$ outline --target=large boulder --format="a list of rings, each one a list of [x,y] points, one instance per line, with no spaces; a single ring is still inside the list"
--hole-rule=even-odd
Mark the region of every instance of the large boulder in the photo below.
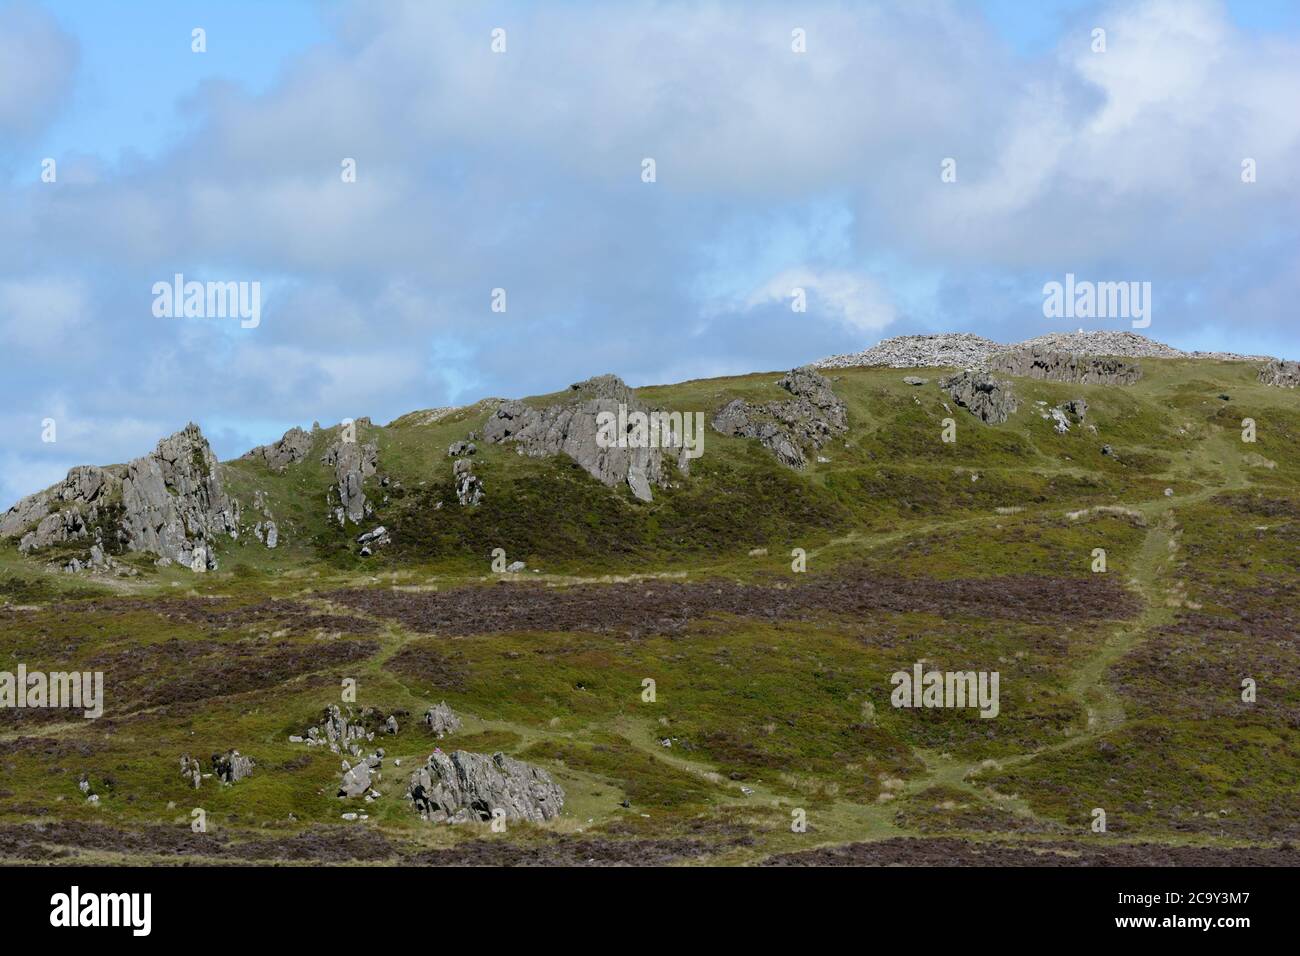
[[[955,403],[966,409],[986,424],[1002,424],[1017,410],[1018,402],[1009,383],[1000,381],[983,372],[965,371],[940,381],[940,387],[949,393]]]
[[[520,453],[533,457],[566,454],[603,484],[612,487],[626,483],[635,497],[646,502],[652,500],[652,486],[665,486],[671,477],[664,465],[665,457],[672,458],[682,473],[688,473],[689,461],[683,442],[671,448],[602,446],[598,439],[598,417],[603,413],[618,415],[623,405],[625,412],[650,411],[616,375],[602,375],[571,385],[572,400],[540,409],[519,401],[507,401],[500,404],[484,428],[484,440],[495,443],[513,443]]]
[[[498,753],[488,755],[457,751],[450,754],[435,750],[423,767],[411,774],[408,795],[421,817],[432,822],[458,823],[491,820],[495,810],[503,811],[505,819],[540,823],[556,817],[563,807],[564,791],[545,770]]]
[[[733,399],[715,413],[712,423],[714,429],[725,435],[756,439],[771,451],[784,464],[793,468],[804,468],[807,462],[806,449],[819,449],[832,437],[847,430],[847,413],[845,405],[834,393],[828,380],[809,366],[790,370],[776,384],[792,395],[792,399],[755,405],[740,399]]]
[[[211,760],[213,771],[217,778],[226,784],[232,784],[248,777],[252,774],[255,763],[252,758],[242,755],[236,750],[232,749],[223,754],[213,754]]]
[[[19,547],[25,554],[65,542],[83,540],[97,544],[102,552],[143,551],[201,572],[217,568],[215,545],[217,537],[238,535],[239,504],[223,490],[221,468],[197,425],[192,424],[160,442],[153,453],[120,466],[105,468],[82,466],[72,469],[62,483],[19,501],[0,520],[0,537],[20,537]]]
[[[440,738],[446,735],[460,730],[462,725],[461,720],[443,700],[437,705],[429,708],[425,714],[424,721],[429,730]]]

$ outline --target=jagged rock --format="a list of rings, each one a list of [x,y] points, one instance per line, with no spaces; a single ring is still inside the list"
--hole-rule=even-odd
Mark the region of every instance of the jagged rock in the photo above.
[[[1089,384],[1132,385],[1141,378],[1141,368],[1135,363],[1115,356],[1092,356],[1070,352],[1053,351],[1037,347],[1003,353],[992,357],[988,363],[988,369],[993,372],[1018,377],[1025,377],[1050,381]]]
[[[576,401],[556,404],[540,410],[518,401],[501,402],[484,427],[484,440],[495,443],[512,442],[521,454],[533,457],[566,454],[596,479],[611,487],[626,482],[635,497],[644,501],[652,501],[652,488],[665,486],[670,477],[664,466],[664,457],[672,458],[683,475],[689,472],[689,459],[684,441],[671,448],[602,446],[598,441],[598,418],[603,412],[618,415],[621,404],[627,412],[651,412],[616,375],[602,375],[571,385]]]
[[[368,732],[363,722],[351,720],[352,714],[350,708],[345,715],[338,705],[330,705],[323,711],[321,724],[307,729],[306,734],[308,746],[325,745],[334,753],[350,749],[354,741],[373,738],[373,733]]]
[[[367,761],[362,761],[346,768],[343,774],[338,794],[341,797],[353,798],[365,795],[372,785],[371,768]]]
[[[449,457],[474,456],[477,451],[476,445],[471,442],[460,440],[450,444],[448,451]]]
[[[424,722],[431,732],[440,738],[460,730],[463,722],[444,701],[439,704],[428,709],[424,717]]]
[[[482,481],[472,472],[472,464],[468,459],[462,458],[455,462],[453,468],[453,475],[458,502],[463,506],[474,506],[480,504],[484,496]]]
[[[954,401],[987,424],[1002,424],[1017,410],[1018,403],[1009,383],[1002,382],[984,373],[967,370],[941,381],[939,386],[947,391]]]
[[[905,376],[903,379],[904,384],[912,386],[922,386],[928,383],[927,379],[915,376]]]
[[[423,819],[433,822],[457,823],[490,820],[494,810],[504,811],[505,820],[520,820],[541,823],[560,814],[564,800],[564,791],[546,771],[498,752],[490,756],[457,751],[449,755],[436,750],[421,769],[411,774],[407,795]]]
[[[1300,362],[1292,362],[1274,359],[1264,365],[1260,370],[1258,380],[1264,384],[1277,387],[1293,388],[1300,387]]]
[[[221,533],[234,538],[238,532],[239,506],[222,488],[220,467],[199,428],[192,424],[159,442],[154,452],[123,465],[104,469],[85,465],[72,469],[62,483],[19,501],[0,520],[0,537],[20,536],[19,550],[27,554],[61,542],[94,539],[104,552],[134,551],[156,554],[161,559],[205,571],[218,567],[213,542]]]
[[[224,783],[232,784],[250,776],[255,765],[254,759],[242,755],[236,750],[231,749],[224,754],[212,754],[211,763],[215,775]]]
[[[309,433],[296,426],[288,431],[275,443],[256,447],[241,457],[246,460],[260,459],[274,472],[282,472],[290,465],[306,459],[311,449],[312,439]]]
[[[267,521],[265,528],[265,546],[269,549],[275,549],[278,544],[278,527],[274,521]]]
[[[389,533],[385,526],[380,525],[371,531],[358,536],[357,543],[362,546],[361,553],[366,556],[370,555],[374,549],[391,544],[391,539]]]
[[[756,439],[775,454],[782,463],[794,468],[803,468],[807,465],[806,448],[820,449],[831,437],[847,430],[847,414],[845,405],[834,393],[828,380],[810,367],[799,367],[788,372],[776,384],[794,396],[791,400],[770,402],[756,406],[740,399],[731,400],[715,414],[712,423],[714,429],[726,435]]]
[[[202,774],[200,761],[185,754],[180,761],[180,771],[181,775],[194,789],[198,789],[201,784]]]
[[[321,461],[335,471],[335,488],[340,504],[336,513],[341,525],[347,520],[360,524],[373,510],[363,490],[364,481],[375,473],[378,464],[377,445],[373,441],[362,444],[356,441],[345,441],[342,436],[330,445]],[[354,423],[357,428],[369,424],[369,420],[363,418]]]
[[[389,715],[384,724],[384,732],[390,735],[396,735],[399,731],[399,725],[395,716]]]
[[[527,569],[526,563],[522,561],[515,561],[507,565],[505,569],[506,573],[519,573]]]
[[[1074,417],[1076,421],[1082,421],[1085,419],[1088,406],[1085,400],[1081,398],[1076,398],[1063,403],[1062,408],[1066,413]]]

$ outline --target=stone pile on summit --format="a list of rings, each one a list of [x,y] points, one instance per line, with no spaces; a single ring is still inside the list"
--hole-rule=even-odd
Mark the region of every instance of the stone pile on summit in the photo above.
[[[1195,358],[1230,361],[1267,361],[1269,357],[1225,352],[1187,352],[1132,332],[1103,330],[1052,333],[1009,345],[968,333],[950,333],[931,335],[907,335],[890,338],[860,352],[832,356],[813,363],[816,368],[842,368],[866,366],[881,366],[898,368],[947,367],[978,370],[987,369],[994,358],[1005,353],[1033,351],[1130,358]]]

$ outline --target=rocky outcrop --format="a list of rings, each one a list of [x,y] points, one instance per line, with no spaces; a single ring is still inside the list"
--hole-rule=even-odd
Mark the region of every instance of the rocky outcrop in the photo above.
[[[472,462],[467,458],[460,458],[453,463],[453,476],[457,498],[460,505],[465,506],[475,506],[482,502],[484,495],[482,480],[473,473]]]
[[[603,412],[618,416],[622,405],[624,414],[650,411],[616,375],[602,375],[570,386],[573,400],[538,409],[519,401],[501,402],[484,427],[484,440],[495,443],[513,442],[520,454],[534,457],[565,454],[603,484],[612,487],[626,483],[636,498],[645,501],[652,501],[652,486],[665,486],[671,477],[664,464],[665,458],[671,458],[683,474],[688,473],[689,461],[683,441],[672,447],[620,447],[616,444],[604,446],[598,440],[598,418]]]
[[[1141,367],[1134,362],[1115,356],[1091,356],[1079,353],[1055,351],[1035,347],[1003,353],[991,358],[988,364],[989,371],[1016,377],[1024,377],[1056,382],[1083,384],[1131,385],[1141,378]]]
[[[563,806],[565,793],[546,771],[498,752],[490,756],[460,751],[448,755],[439,750],[430,755],[425,766],[411,774],[407,795],[422,818],[434,822],[458,823],[491,820],[494,811],[501,811],[507,821],[524,821],[540,823],[558,816]]]
[[[449,457],[456,458],[466,456],[474,456],[477,452],[477,447],[473,442],[464,440],[458,440],[450,445],[448,451]]]
[[[1018,402],[1009,383],[999,381],[986,373],[967,370],[941,381],[940,385],[952,398],[955,403],[965,408],[986,424],[1002,424],[1017,410]]]
[[[0,520],[0,537],[20,536],[19,548],[24,554],[69,541],[85,541],[111,554],[126,551],[153,553],[166,563],[177,562],[199,572],[218,567],[214,544],[220,535],[238,536],[239,506],[223,489],[220,466],[197,425],[192,424],[160,442],[154,452],[123,465],[104,468],[85,466],[72,469],[62,483],[19,501]]]
[[[321,722],[307,729],[304,742],[311,746],[327,746],[332,753],[348,752],[356,755],[360,754],[360,741],[373,741],[374,733],[368,726],[370,714],[365,714],[355,719],[350,707],[345,713],[338,705],[330,705],[323,710]]]
[[[391,539],[387,528],[381,525],[372,530],[361,535],[356,539],[360,547],[360,556],[365,557],[370,557],[374,551],[391,543]]]
[[[245,460],[261,460],[273,471],[279,473],[284,471],[288,466],[307,459],[311,449],[312,438],[310,433],[298,427],[294,427],[285,433],[277,442],[252,449],[241,457]]]
[[[1293,388],[1300,387],[1300,362],[1292,362],[1274,359],[1265,364],[1260,370],[1258,380],[1266,385],[1278,387]]]
[[[373,513],[373,506],[367,499],[363,489],[364,481],[375,474],[378,465],[377,446],[373,441],[362,443],[357,442],[355,432],[345,426],[338,440],[331,444],[322,459],[322,463],[334,469],[335,477],[335,490],[339,503],[333,512],[341,527],[348,521],[359,524]],[[361,419],[351,428],[358,428],[369,423],[369,419]]]
[[[450,707],[444,701],[439,704],[428,709],[424,717],[424,722],[431,732],[440,738],[448,734],[455,733],[461,729],[462,722]]]
[[[714,429],[725,435],[755,439],[772,451],[781,462],[793,468],[804,468],[807,463],[807,450],[821,448],[830,438],[847,430],[847,412],[844,404],[834,393],[828,380],[809,366],[790,370],[776,384],[791,394],[793,399],[755,405],[740,399],[730,401],[715,414],[712,423]]]
[[[368,802],[379,796],[378,792],[373,789],[373,784],[378,781],[380,770],[385,753],[382,748],[369,756],[361,759],[354,763],[344,760],[342,764],[342,775],[337,796],[341,798],[354,798],[365,797]]]
[[[202,774],[200,761],[196,758],[191,758],[188,754],[184,754],[180,761],[180,772],[182,777],[188,785],[195,789],[199,788],[201,784]]]
[[[219,780],[228,784],[232,784],[248,777],[252,774],[255,763],[252,758],[241,755],[238,751],[232,749],[223,754],[212,754],[211,761],[213,771]]]

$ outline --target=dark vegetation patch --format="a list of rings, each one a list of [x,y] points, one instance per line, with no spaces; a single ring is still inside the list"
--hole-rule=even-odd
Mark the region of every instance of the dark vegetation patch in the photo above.
[[[271,688],[299,676],[333,668],[372,656],[380,647],[376,640],[325,640],[305,642],[274,641],[263,637],[239,641],[189,640],[172,639],[148,644],[137,644],[96,654],[77,666],[78,670],[104,673],[104,714],[117,717],[137,710],[168,705],[219,700],[235,694]],[[22,727],[81,718],[81,711],[47,707],[43,708],[5,708],[0,711],[0,726]]]
[[[857,570],[817,577],[801,585],[755,585],[723,580],[704,582],[652,581],[603,585],[582,585],[560,588],[502,583],[492,586],[471,586],[436,592],[410,592],[387,589],[349,589],[328,593],[329,599],[368,613],[397,620],[409,630],[454,635],[464,635],[522,631],[588,631],[621,633],[630,638],[683,632],[690,623],[717,612],[761,621],[814,620],[828,614],[854,617],[879,612],[917,612],[1043,623],[1063,620],[1097,620],[1127,618],[1137,613],[1138,601],[1110,576],[1069,579],[1025,575],[938,581],[892,577]]]
[[[775,855],[763,863],[769,866],[944,866],[967,867],[998,866],[1064,866],[1113,867],[1154,866],[1184,867],[1207,866],[1243,867],[1266,866],[1300,867],[1300,853],[1294,847],[1228,848],[1159,845],[1150,843],[1068,842],[1063,841],[1022,843],[968,841],[954,838],[895,838]]]
[[[780,469],[756,450],[744,469],[725,461],[693,463],[691,477],[656,491],[653,504],[636,503],[624,489],[611,491],[567,458],[558,457],[535,463],[535,472],[496,482],[493,463],[481,462],[475,466],[488,491],[484,501],[474,508],[459,507],[450,478],[424,488],[393,493],[393,504],[376,515],[376,521],[392,529],[394,545],[384,553],[389,561],[444,559],[486,561],[494,548],[501,547],[513,558],[571,563],[574,556],[603,557],[639,567],[660,564],[676,555],[719,554],[773,540],[784,540],[847,527],[852,515],[828,493]]]

